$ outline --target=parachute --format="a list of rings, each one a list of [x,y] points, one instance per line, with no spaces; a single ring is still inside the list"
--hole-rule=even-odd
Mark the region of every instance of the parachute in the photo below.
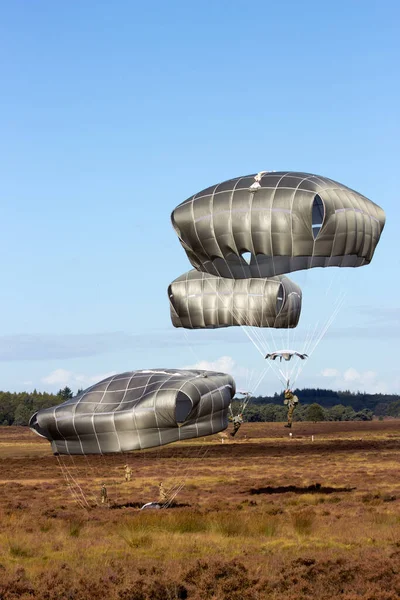
[[[214,371],[155,369],[127,372],[110,377],[90,387],[77,396],[55,407],[40,410],[32,416],[29,424],[32,430],[50,441],[54,453],[76,455],[119,453],[159,446],[180,440],[184,440],[218,433],[227,428],[229,406],[235,394],[235,382],[231,376]]]
[[[368,264],[371,260],[385,224],[385,213],[379,206],[355,191],[333,180],[315,175],[297,172],[262,172],[258,174],[235,178],[206,189],[186,200],[176,207],[171,216],[173,226],[192,265],[198,270],[222,277],[238,279],[270,277],[313,267],[357,267]]]
[[[317,267],[358,267],[370,264],[385,224],[385,213],[378,205],[359,193],[329,178],[302,172],[262,172],[235,178],[212,186],[192,196],[177,206],[171,213],[172,224],[192,266],[196,269],[176,279],[168,288],[172,324],[176,326],[190,329],[223,327],[240,325],[263,357],[268,358],[267,365],[272,368],[276,359],[289,361],[294,355],[303,360],[314,351],[340,309],[342,297],[322,327],[317,320],[306,339],[302,351],[278,351],[272,352],[263,336],[262,328],[287,329],[287,344],[290,348],[289,331],[298,324],[301,308],[301,289],[284,274]],[[285,373],[276,365],[279,377],[287,387],[298,375],[302,367],[295,364],[285,367]]]
[[[309,357],[308,356],[308,355],[304,353],[300,353],[296,351],[290,350],[280,350],[282,351],[278,351],[271,353],[266,354],[265,359],[276,360],[278,357],[281,362],[283,358],[285,361],[289,361],[295,356],[299,357],[302,361]]]
[[[168,291],[172,323],[176,327],[183,327],[187,329],[214,328],[245,325],[259,327],[292,328],[296,326],[300,317],[301,305],[301,289],[287,277],[281,276],[268,279],[253,279],[239,280],[225,279],[197,271],[192,270],[178,278],[169,286]]]

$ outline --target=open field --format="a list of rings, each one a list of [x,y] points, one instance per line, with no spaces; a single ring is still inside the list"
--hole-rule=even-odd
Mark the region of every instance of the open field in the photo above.
[[[0,427],[0,599],[83,600],[102,597],[112,600],[169,600],[183,598],[198,600],[304,600],[314,596],[321,600],[337,598],[344,600],[392,600],[400,597],[400,420],[365,422],[295,423],[291,440],[282,423],[252,423],[243,425],[234,441],[216,436],[129,455],[106,457],[53,457],[49,444],[25,428]],[[180,490],[170,509],[139,511],[141,504],[158,500],[158,484],[162,481],[166,490]],[[132,466],[132,482],[124,482],[124,463]],[[104,482],[110,502],[101,505],[100,488]]]

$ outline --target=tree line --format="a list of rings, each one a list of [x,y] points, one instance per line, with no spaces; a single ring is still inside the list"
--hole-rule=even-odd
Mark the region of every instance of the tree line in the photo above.
[[[296,407],[294,419],[298,421],[333,421],[370,420],[374,417],[400,417],[400,396],[395,394],[368,394],[364,392],[337,391],[326,389],[303,388],[294,390],[301,403]],[[251,421],[285,421],[287,417],[287,408],[283,403],[283,394],[276,393],[272,396],[260,396],[253,398],[246,410],[246,420]]]
[[[395,417],[400,417],[400,396],[388,394],[367,394],[363,392],[337,391],[326,389],[303,388],[294,390],[300,401],[295,412],[295,421],[326,421],[372,420],[373,416],[382,417],[386,416]],[[27,425],[31,416],[39,409],[51,407],[73,397],[73,393],[69,387],[65,387],[56,394],[34,391],[30,393],[26,392],[0,392],[0,425]],[[285,421],[287,416],[287,409],[283,402],[283,394],[276,394],[272,396],[259,396],[252,399],[247,408],[245,416],[247,421]]]
[[[0,392],[0,425],[28,425],[30,417],[37,411],[43,408],[48,408],[73,397],[73,393],[69,387],[65,387],[56,394],[34,391],[30,393],[26,392]]]
[[[337,405],[330,408],[323,408],[319,403],[310,403],[312,404],[297,405],[294,415],[294,421],[310,421],[314,422],[327,421],[368,421],[373,419],[374,414],[371,410],[366,408],[356,412],[351,406]],[[282,422],[287,420],[287,406],[270,403],[268,404],[249,404],[246,410],[245,416],[247,421],[254,422],[266,421],[271,422]]]

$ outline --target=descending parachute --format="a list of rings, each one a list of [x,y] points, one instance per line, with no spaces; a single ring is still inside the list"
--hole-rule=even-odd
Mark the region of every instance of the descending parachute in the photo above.
[[[290,347],[289,330],[298,324],[301,307],[301,291],[284,274],[315,267],[359,267],[371,261],[385,223],[385,212],[376,204],[357,192],[328,178],[301,172],[272,172],[262,171],[256,174],[235,178],[210,187],[192,196],[175,208],[171,216],[172,224],[191,263],[203,276],[192,271],[174,281],[169,288],[169,294],[172,322],[176,327],[199,328],[225,327],[231,325],[249,325],[244,330],[260,353],[268,358],[267,365],[273,368],[275,359],[288,361],[294,356],[303,359],[313,352],[334,319],[343,302],[341,298],[326,321],[320,325],[318,318],[307,335],[302,351],[272,352],[259,328],[287,328],[287,347]],[[278,376],[288,388],[303,368],[295,362],[282,368],[275,364]]]
[[[32,416],[29,424],[32,430],[49,440],[55,454],[102,454],[124,452],[164,445],[175,441],[210,435],[221,431],[228,426],[228,410],[235,393],[235,382],[231,376],[214,371],[155,369],[128,372],[110,377],[92,386],[77,396],[57,406],[39,411]]]
[[[311,174],[294,172],[262,172],[256,175],[240,177],[210,187],[184,201],[172,213],[171,217],[174,228],[191,263],[197,270],[223,277],[237,279],[269,277],[309,268],[334,266],[347,267],[356,267],[368,264],[371,260],[385,223],[385,213],[379,206],[355,191],[330,179]]]
[[[282,351],[278,351],[271,353],[266,354],[265,358],[268,359],[272,360],[276,360],[278,357],[281,362],[283,358],[285,361],[289,361],[295,356],[299,357],[302,361],[309,357],[308,356],[308,355],[304,353],[300,353],[296,351],[290,350],[280,350]]]
[[[168,291],[172,323],[176,327],[183,327],[189,329],[214,328],[243,325],[259,327],[292,328],[296,326],[300,317],[301,305],[301,289],[287,277],[281,276],[268,279],[256,279],[236,280],[220,278],[209,274],[192,270],[178,278],[169,286]]]

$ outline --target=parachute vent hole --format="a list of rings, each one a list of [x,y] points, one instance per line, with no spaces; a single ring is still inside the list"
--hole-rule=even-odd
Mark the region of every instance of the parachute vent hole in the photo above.
[[[279,314],[283,306],[285,298],[284,289],[282,284],[280,284],[279,287],[277,295],[276,304],[276,313]]]
[[[170,301],[170,303],[176,312],[176,306],[174,300],[174,294],[172,292],[172,288],[170,285],[168,288],[168,294]]]
[[[325,207],[323,201],[319,195],[317,194],[314,198],[312,209],[312,228],[313,238],[316,239],[322,227],[324,221],[325,215]]]
[[[193,406],[191,401],[187,395],[180,391],[177,395],[176,400],[175,417],[177,423],[182,423],[186,420],[189,415],[191,411]]]
[[[247,251],[243,252],[241,252],[241,256],[246,263],[249,265],[252,259],[252,253]]]

